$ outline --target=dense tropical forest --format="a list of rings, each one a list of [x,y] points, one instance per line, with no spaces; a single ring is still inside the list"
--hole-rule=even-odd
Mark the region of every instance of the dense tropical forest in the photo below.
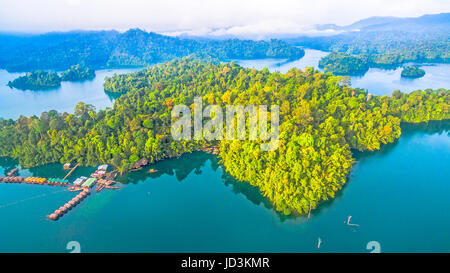
[[[411,65],[413,66],[408,66],[404,67],[401,73],[401,77],[408,78],[418,78],[422,77],[426,74],[424,70],[415,65]]]
[[[138,66],[144,66],[194,54],[203,54],[222,61],[226,61],[234,59],[277,58],[301,58],[304,54],[303,50],[281,40],[257,41],[232,39],[224,40],[212,40],[206,39],[198,40],[177,38],[144,31],[139,29],[131,29],[123,33],[115,31],[77,31],[61,33],[50,33],[39,35],[14,35],[0,34],[0,69],[5,69],[9,71],[29,71],[41,69],[64,70],[76,64],[82,64],[93,69]]]
[[[78,81],[91,80],[95,78],[95,72],[94,70],[79,64],[72,66],[67,70],[63,72],[62,72],[60,76],[62,81]]]
[[[393,142],[401,136],[401,122],[416,123],[450,118],[450,90],[420,90],[407,94],[396,91],[390,96],[376,97],[363,90],[348,87],[348,77],[335,76],[330,73],[320,73],[311,68],[305,70],[293,69],[284,74],[269,71],[243,68],[234,63],[210,64],[185,58],[154,66],[138,72],[115,76],[107,81],[111,89],[119,91],[129,90],[117,99],[112,109],[95,110],[91,105],[78,103],[73,114],[51,111],[42,113],[40,117],[21,117],[16,120],[0,120],[0,156],[7,156],[18,159],[23,166],[35,166],[53,162],[78,162],[85,165],[110,163],[122,172],[129,170],[134,162],[144,157],[152,162],[200,149],[207,145],[218,145],[220,158],[227,172],[239,180],[255,185],[272,203],[275,209],[285,214],[305,214],[323,201],[334,197],[344,184],[354,161],[352,150],[371,151],[380,149],[383,144]],[[187,140],[175,141],[170,137],[171,109],[178,104],[192,105],[195,96],[202,96],[204,104],[216,104],[222,107],[232,104],[251,105],[280,105],[279,149],[265,153],[260,150],[261,140],[253,141],[224,140],[213,142]]]
[[[8,86],[11,87],[22,90],[40,90],[56,88],[61,85],[61,79],[56,72],[50,72],[37,70],[37,71],[30,72],[23,76],[21,76],[13,80],[8,82]]]

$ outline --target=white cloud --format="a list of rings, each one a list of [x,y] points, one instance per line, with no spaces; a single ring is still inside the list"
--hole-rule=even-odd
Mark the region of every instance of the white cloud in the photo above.
[[[262,35],[262,33],[288,33],[311,31],[307,26],[326,23],[349,24],[357,20],[372,16],[398,16],[402,17],[417,16],[429,13],[450,12],[450,1],[440,0],[367,0],[363,1],[357,0],[235,0],[151,0],[147,1],[143,0],[43,0],[39,1],[29,0],[0,0],[0,30],[7,31],[43,31],[82,29],[116,29],[123,30],[135,27],[161,32],[187,31],[198,34],[211,32],[217,35],[221,33],[239,35]]]
[[[81,4],[81,0],[65,0],[68,5],[71,6],[77,6]]]

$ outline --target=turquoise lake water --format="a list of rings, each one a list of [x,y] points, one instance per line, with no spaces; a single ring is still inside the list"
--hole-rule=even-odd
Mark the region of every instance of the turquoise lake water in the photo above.
[[[111,70],[100,70],[96,71],[96,76],[92,81],[74,82],[62,82],[60,87],[55,89],[40,91],[20,90],[13,88],[7,86],[8,81],[11,81],[20,76],[26,73],[10,73],[5,70],[0,70],[0,96],[1,100],[0,107],[0,118],[11,118],[15,119],[22,115],[26,116],[37,115],[44,111],[55,110],[72,113],[76,104],[81,101],[93,105],[98,109],[102,109],[113,106],[114,95],[105,93],[103,89],[104,77],[111,76],[115,73],[120,74],[135,71],[140,69],[115,69]]]
[[[258,189],[234,179],[225,173],[215,156],[199,152],[160,162],[143,170],[131,173],[119,178],[122,183],[119,190],[106,190],[93,194],[55,223],[45,217],[76,195],[56,186],[0,183],[0,252],[70,252],[65,247],[69,241],[79,241],[82,252],[370,252],[366,247],[370,241],[378,241],[382,252],[450,252],[450,205],[447,201],[450,191],[450,121],[411,126],[403,125],[402,137],[395,143],[384,146],[381,151],[370,153],[355,153],[357,162],[351,172],[347,184],[334,200],[324,203],[312,213],[311,218],[282,216],[274,212],[269,202],[260,194]],[[76,103],[80,101],[93,104],[99,109],[112,105],[114,99],[103,92],[103,80],[105,76],[134,70],[97,71],[97,77],[92,81],[80,83],[64,83],[59,89],[41,92],[21,91],[8,88],[5,84],[19,75],[0,71],[0,117],[15,118],[21,114],[29,115],[52,109],[71,112]],[[276,60],[257,60],[240,63],[245,66],[261,68],[266,65],[271,70],[287,71],[292,66],[314,66],[325,53],[310,50],[303,59],[292,62],[280,62]],[[376,71],[369,70],[361,84],[373,85],[372,90],[389,93],[397,88],[386,91],[395,84],[395,71],[382,71],[378,76],[378,83],[371,77]],[[19,171],[21,176],[63,177],[66,173],[59,163]],[[444,79],[450,69],[444,65],[432,66],[437,71],[427,74],[434,79],[443,78],[434,85],[449,88],[448,81]],[[12,159],[0,158],[0,175],[19,165]],[[79,167],[71,177],[71,181],[78,176],[90,174],[95,168]],[[405,89],[424,84],[425,78],[399,83]],[[349,215],[359,227],[345,225]],[[146,174],[148,168],[158,169],[158,173]],[[321,248],[317,248],[319,237],[322,241]]]
[[[311,218],[282,216],[273,211],[268,201],[253,187],[235,180],[225,173],[215,156],[199,152],[184,155],[177,159],[167,160],[120,178],[124,183],[119,190],[106,190],[93,194],[56,222],[48,221],[45,216],[69,200],[75,195],[56,186],[0,183],[0,216],[3,223],[0,227],[0,252],[69,252],[65,245],[70,241],[80,242],[82,252],[303,252],[370,252],[365,247],[370,240],[379,242],[382,252],[450,252],[450,205],[447,201],[450,194],[450,125],[448,121],[404,128],[403,135],[396,143],[387,145],[379,152],[355,154],[358,162],[354,167],[345,187],[334,200],[325,203],[312,213]],[[20,175],[51,176],[66,174],[59,163],[20,171]],[[0,173],[15,166],[14,160],[1,159]],[[94,168],[79,168],[72,177],[89,174]],[[349,215],[359,227],[345,225]],[[145,172],[151,167],[160,170],[152,175]],[[316,249],[319,236],[322,241],[321,248]]]

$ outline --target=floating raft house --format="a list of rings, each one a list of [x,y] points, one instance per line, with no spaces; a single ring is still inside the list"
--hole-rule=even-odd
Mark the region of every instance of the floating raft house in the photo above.
[[[83,184],[88,178],[83,176],[82,176],[78,178],[73,182],[74,185],[79,186]]]
[[[96,181],[96,179],[94,178],[89,178],[82,184],[82,188],[83,187],[91,188],[94,184]]]
[[[25,183],[30,184],[42,184],[47,183],[47,179],[46,178],[36,177],[28,177],[24,179]]]
[[[53,185],[68,185],[69,181],[67,179],[55,178],[49,178],[47,181],[48,184]]]
[[[108,165],[106,164],[102,164],[104,165],[99,165],[98,168],[99,171],[105,171],[106,172],[108,168]]]
[[[8,176],[3,179],[3,182],[8,183],[22,183],[24,180],[24,178],[19,176],[18,177],[14,176]]]

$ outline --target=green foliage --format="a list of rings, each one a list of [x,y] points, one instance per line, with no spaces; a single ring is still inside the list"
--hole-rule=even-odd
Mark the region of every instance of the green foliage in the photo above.
[[[331,72],[338,75],[360,75],[365,73],[369,68],[368,64],[367,59],[362,56],[356,56],[344,53],[333,52],[328,55],[322,58],[319,62],[319,67],[324,69],[327,72]]]
[[[23,90],[42,90],[56,88],[60,86],[62,81],[80,81],[87,80],[95,78],[95,74],[94,70],[88,68],[78,64],[61,73],[61,77],[55,72],[51,71],[50,72],[37,70],[32,72],[26,73],[26,76],[21,76],[12,81],[8,82],[8,86]]]
[[[67,70],[61,73],[61,77],[60,75],[62,81],[78,81],[91,80],[95,78],[95,71],[87,67],[78,64],[74,66],[72,66]]]
[[[0,156],[7,156],[18,159],[23,166],[35,166],[53,162],[76,162],[86,165],[110,163],[122,172],[129,170],[138,159],[145,158],[152,162],[200,149],[207,144],[217,144],[220,149],[219,156],[228,173],[240,180],[258,186],[263,195],[269,199],[277,210],[286,214],[306,214],[310,208],[315,209],[320,202],[333,198],[345,183],[353,163],[352,149],[376,151],[384,144],[395,141],[401,134],[400,121],[417,122],[450,118],[449,106],[450,94],[448,90],[427,90],[404,94],[397,91],[391,96],[377,97],[347,86],[344,77],[334,76],[330,73],[320,73],[311,69],[304,70],[292,69],[285,74],[269,73],[267,69],[260,70],[243,68],[233,63],[207,64],[187,59],[181,59],[126,75],[116,75],[106,81],[113,90],[126,93],[116,100],[113,108],[95,112],[93,107],[80,103],[75,110],[75,114],[59,113],[55,111],[45,112],[39,117],[21,117],[17,120],[0,120]],[[195,96],[201,96],[205,102],[223,107],[230,104],[252,105],[280,105],[280,141],[278,150],[267,152],[260,151],[260,141],[235,141],[225,140],[208,143],[204,141],[175,141],[170,137],[171,111],[172,105],[183,104],[191,106]]]
[[[388,112],[393,115],[401,117],[402,122],[415,123],[426,122],[430,120],[446,120],[450,118],[450,104],[449,106],[450,97],[449,90],[442,89],[434,90],[428,89],[423,91],[419,90],[406,94],[399,91],[394,91],[392,97],[389,101]]]
[[[369,55],[372,66],[384,67],[382,66],[397,66],[404,63],[411,62],[427,62],[446,63],[450,62],[450,41],[448,36],[434,35],[417,37],[400,33],[393,32],[389,33],[371,33],[371,35],[362,36],[358,39],[332,45],[329,49],[333,51],[345,52],[349,54],[362,55]]]
[[[43,71],[37,70],[39,71],[28,72],[25,76],[21,76],[12,81],[8,82],[8,86],[23,90],[39,90],[55,88],[61,86],[61,80],[59,76],[58,76],[56,72],[49,72]]]
[[[425,75],[425,71],[417,66],[415,65],[411,65],[413,66],[408,66],[404,67],[401,73],[401,77],[410,78],[419,78],[424,76]]]

